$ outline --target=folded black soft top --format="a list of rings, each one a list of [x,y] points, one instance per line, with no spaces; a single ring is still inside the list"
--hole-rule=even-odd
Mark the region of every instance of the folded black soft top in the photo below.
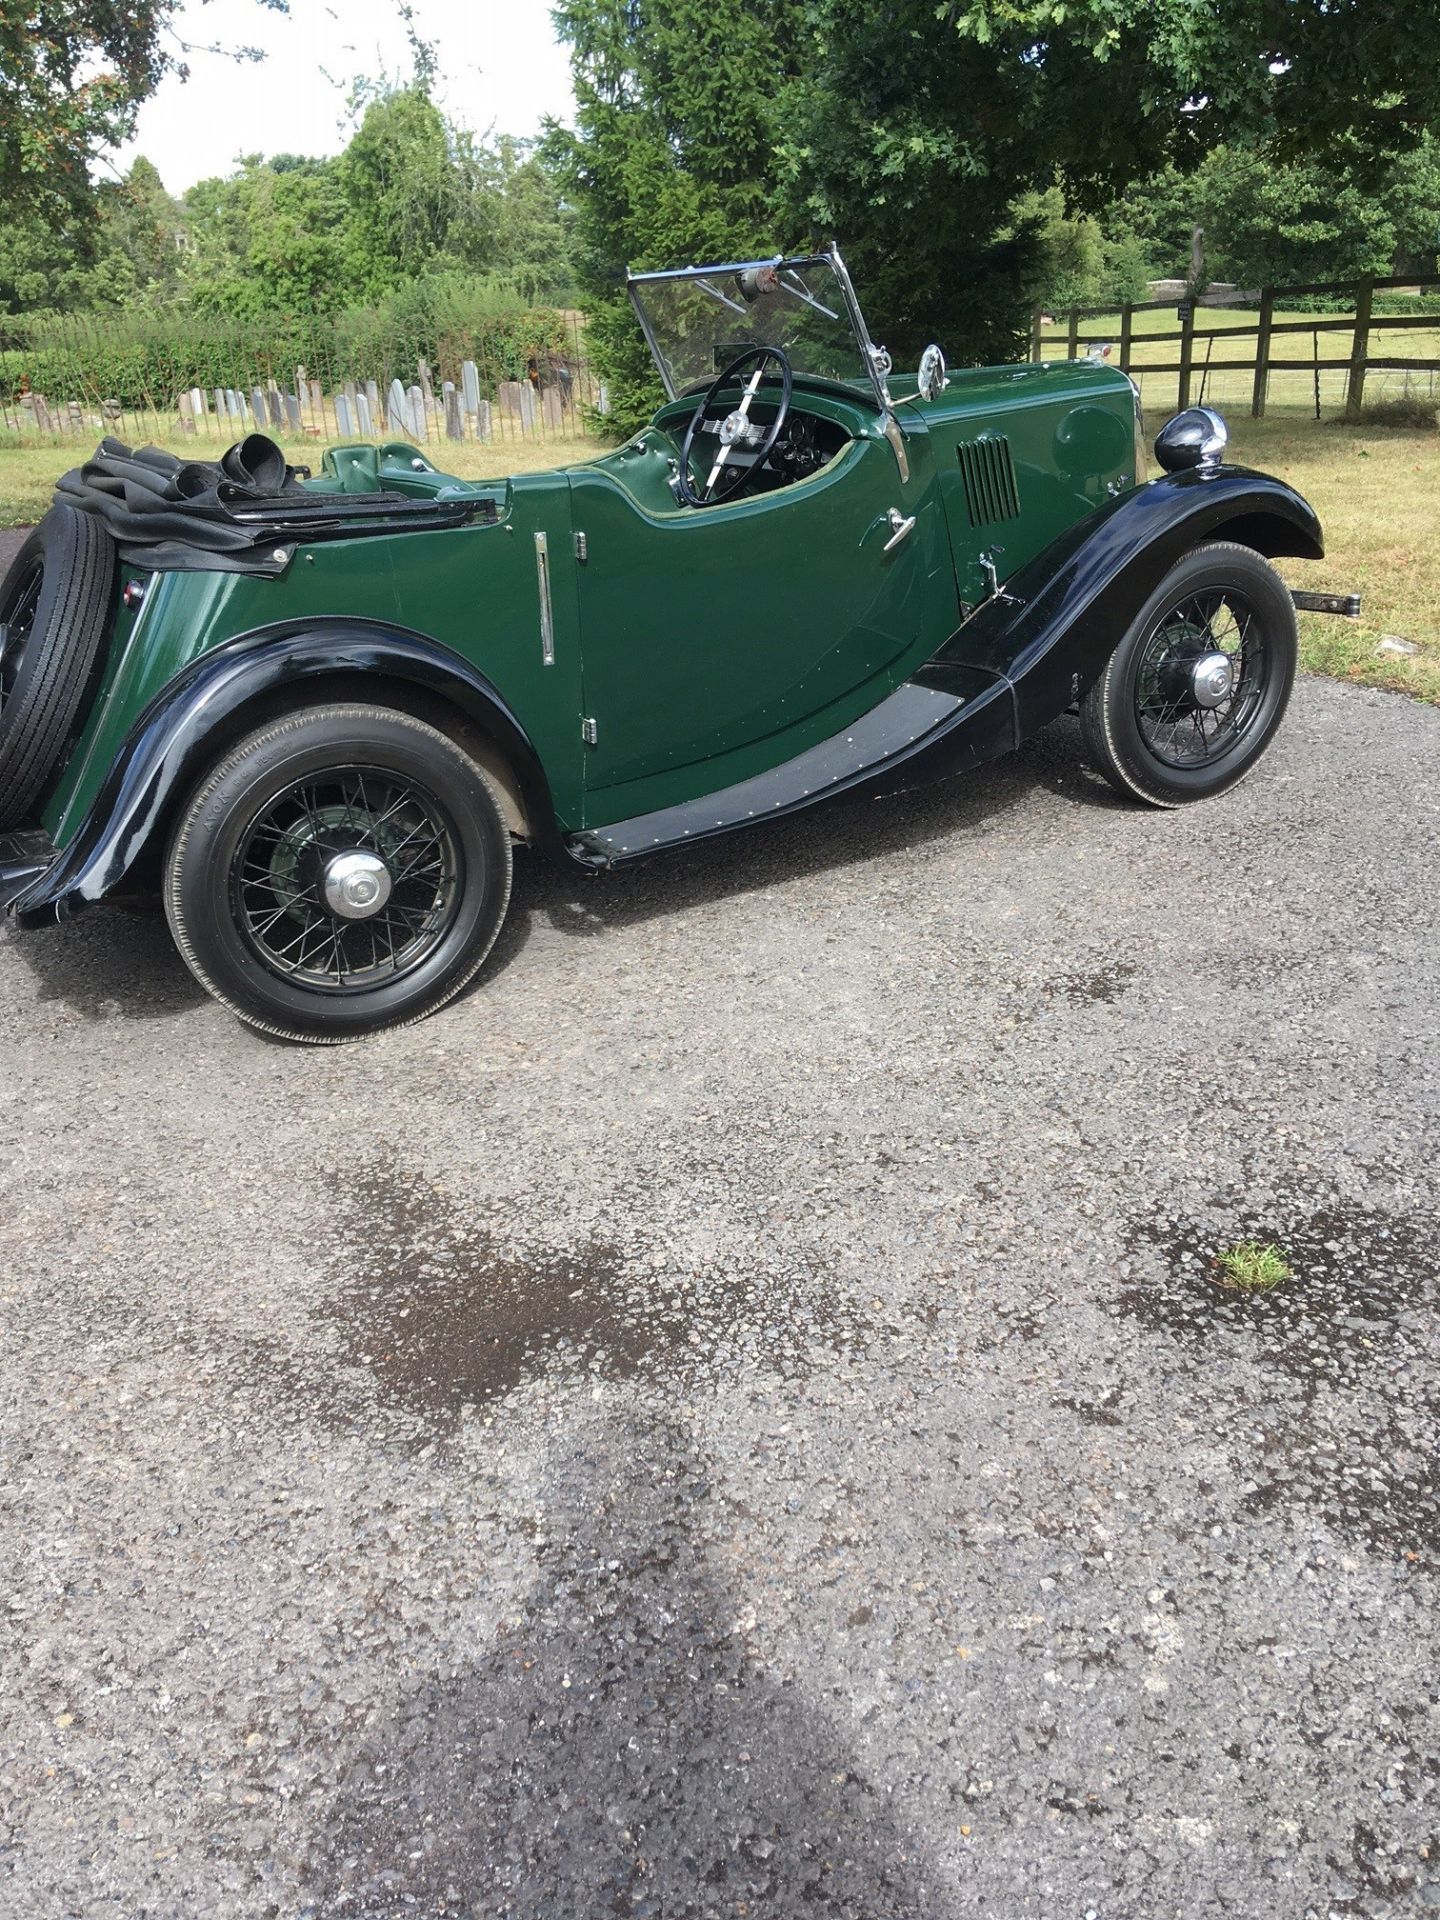
[[[150,568],[172,570],[216,569],[267,573],[280,572],[289,561],[289,545],[368,532],[455,526],[468,522],[487,501],[416,498],[396,492],[334,493],[303,485],[300,471],[287,464],[282,448],[258,432],[230,447],[217,461],[186,461],[153,446],[134,450],[113,438],[103,439],[91,459],[60,477],[56,497],[100,518],[117,541],[122,558]]]

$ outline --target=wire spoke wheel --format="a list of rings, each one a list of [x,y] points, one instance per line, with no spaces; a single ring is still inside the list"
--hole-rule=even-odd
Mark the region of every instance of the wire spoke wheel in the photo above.
[[[267,800],[238,838],[230,885],[236,921],[253,953],[269,971],[302,986],[337,994],[364,992],[415,970],[438,949],[453,921],[463,882],[464,864],[457,832],[445,808],[425,786],[374,765],[348,765],[315,773],[284,787]]]
[[[250,1026],[287,1040],[337,1045],[422,1019],[454,999],[480,971],[504,920],[512,881],[512,841],[501,791],[458,741],[415,715],[359,701],[300,707],[243,738],[199,780],[173,830],[165,871],[165,910],[180,953],[202,985]]]
[[[1247,596],[1235,589],[1221,588],[1193,594],[1174,605],[1154,626],[1139,655],[1136,682],[1136,712],[1142,738],[1158,760],[1170,767],[1197,770],[1214,764],[1235,748],[1263,706],[1269,669],[1265,627]]]
[[[1267,749],[1285,713],[1298,664],[1298,638],[1291,592],[1264,556],[1235,542],[1210,540],[1184,552],[1141,605],[1080,705],[1081,733],[1091,761],[1117,791],[1156,807],[1174,807],[1219,794],[1243,779]]]

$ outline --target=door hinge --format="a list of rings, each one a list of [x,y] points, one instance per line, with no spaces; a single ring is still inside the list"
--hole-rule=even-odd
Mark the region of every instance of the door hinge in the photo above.
[[[588,561],[588,542],[586,533],[582,531],[575,531],[574,536],[574,553],[576,561],[582,565]]]
[[[581,726],[583,743],[594,746],[598,743],[598,723],[594,717],[583,717]]]

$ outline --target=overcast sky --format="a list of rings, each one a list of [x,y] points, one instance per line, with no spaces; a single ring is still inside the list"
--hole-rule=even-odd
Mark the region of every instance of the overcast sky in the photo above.
[[[269,57],[260,65],[240,65],[212,53],[189,53],[189,81],[168,78],[140,111],[136,140],[113,157],[121,172],[139,152],[156,164],[167,188],[178,194],[200,179],[229,171],[244,152],[336,153],[348,135],[340,126],[348,83],[358,73],[409,74],[409,54],[393,0],[290,0],[289,16],[274,13],[251,0],[184,0],[175,17],[176,33],[193,44],[261,45]],[[546,114],[568,120],[573,107],[566,50],[555,42],[547,0],[414,0],[417,25],[438,47],[440,76],[435,95],[448,116],[478,132],[534,133]],[[341,84],[327,83],[322,68]]]

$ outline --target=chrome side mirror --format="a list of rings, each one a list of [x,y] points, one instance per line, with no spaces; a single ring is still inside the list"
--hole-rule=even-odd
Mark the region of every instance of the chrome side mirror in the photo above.
[[[940,347],[933,343],[924,350],[920,362],[917,382],[918,392],[921,399],[928,401],[938,398],[948,385],[944,356]]]

